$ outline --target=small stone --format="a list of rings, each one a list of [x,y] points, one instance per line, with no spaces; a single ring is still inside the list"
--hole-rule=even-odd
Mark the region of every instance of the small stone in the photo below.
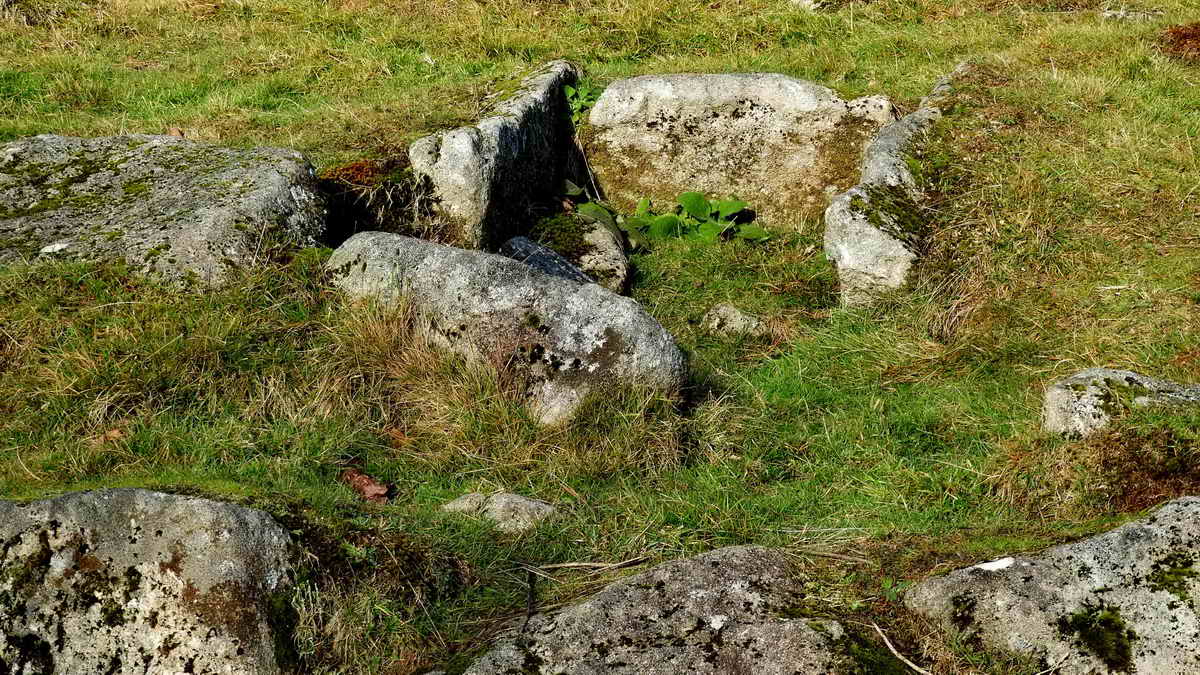
[[[1130,406],[1165,405],[1200,405],[1200,386],[1188,386],[1148,377],[1131,371],[1102,368],[1094,368],[1085,370],[1055,382],[1046,391],[1043,406],[1043,426],[1047,431],[1075,438],[1086,437],[1107,426],[1116,414]]]
[[[766,327],[761,320],[756,317],[744,313],[731,304],[723,303],[713,307],[702,319],[702,327],[710,333],[717,335],[751,337],[760,337],[767,334]]]
[[[539,271],[549,275],[580,283],[594,283],[593,279],[564,257],[550,249],[522,236],[513,238],[504,243],[499,250],[499,254],[526,264]]]
[[[442,506],[442,510],[448,512],[482,516],[495,522],[499,530],[510,533],[520,533],[533,529],[542,521],[555,516],[557,508],[546,502],[510,493],[500,493],[489,495],[478,493],[468,493]]]
[[[1148,517],[1091,538],[1050,549],[1038,555],[1011,557],[962,569],[918,583],[905,595],[905,604],[913,611],[940,622],[947,629],[965,633],[967,643],[976,639],[989,648],[1040,660],[1066,675],[1102,673],[1193,673],[1200,658],[1200,617],[1193,603],[1200,590],[1200,498],[1187,497],[1170,502]]]
[[[1157,20],[1163,16],[1162,10],[1152,10],[1148,11],[1123,9],[1116,10],[1105,10],[1101,11],[1101,17],[1107,20],[1111,20],[1135,22],[1141,22]]]

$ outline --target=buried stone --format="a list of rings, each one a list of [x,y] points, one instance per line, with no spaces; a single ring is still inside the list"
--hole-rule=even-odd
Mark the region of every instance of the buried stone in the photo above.
[[[141,490],[118,489],[76,493],[26,504],[0,503],[0,673],[232,673],[275,674],[292,655],[288,647],[290,616],[286,610],[290,589],[289,534],[265,513],[231,504]]]
[[[447,512],[481,516],[493,521],[498,529],[504,532],[518,533],[533,529],[539,522],[553,517],[557,511],[556,507],[546,502],[511,493],[501,493],[486,495],[479,493],[468,493],[442,506],[442,510]]]
[[[313,245],[325,228],[325,208],[312,167],[300,153],[276,148],[234,149],[195,143],[171,136],[127,136],[84,138],[43,135],[0,145],[0,264],[42,259],[115,260],[174,279],[192,277],[211,283],[223,281],[233,269],[261,263],[281,247]]]
[[[419,328],[431,342],[458,354],[519,372],[527,382],[525,393],[538,420],[549,425],[571,418],[588,394],[616,385],[635,387],[675,395],[685,379],[685,360],[670,334],[636,302],[592,284],[584,284],[546,274],[526,264],[498,255],[460,249],[386,233],[359,233],[335,251],[328,263],[335,285],[353,297],[371,297],[386,301],[407,300],[422,317]]]
[[[1148,377],[1129,371],[1094,367],[1055,382],[1047,388],[1043,405],[1043,425],[1047,431],[1075,438],[1087,437],[1105,427],[1119,414],[1130,407],[1189,405],[1200,405],[1200,386],[1188,386]]]
[[[1172,501],[1151,515],[1092,538],[1053,548],[1037,555],[1012,557],[963,569],[917,584],[905,596],[907,607],[978,640],[986,647],[1039,659],[1063,674],[1122,673],[1192,673],[1200,656],[1200,618],[1193,600],[1200,587],[1200,576],[1193,567],[1200,554],[1200,498],[1188,497]]]

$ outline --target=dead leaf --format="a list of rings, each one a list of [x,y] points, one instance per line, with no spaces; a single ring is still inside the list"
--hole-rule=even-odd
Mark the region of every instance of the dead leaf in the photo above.
[[[365,500],[370,502],[383,504],[387,502],[390,486],[385,484],[355,468],[345,469],[341,476],[341,481],[347,484]]]

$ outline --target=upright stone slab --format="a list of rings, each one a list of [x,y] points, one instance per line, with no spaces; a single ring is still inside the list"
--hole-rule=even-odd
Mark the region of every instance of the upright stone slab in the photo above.
[[[993,649],[1041,659],[1043,667],[1065,675],[1090,675],[1106,673],[1194,673],[1200,671],[1200,617],[1195,606],[1200,590],[1200,498],[1188,497],[1172,501],[1150,516],[1092,538],[1054,548],[1037,555],[1006,558],[969,567],[918,584],[905,595],[906,606]]]
[[[641,76],[614,82],[603,92],[590,113],[584,149],[605,197],[630,212],[640,198],[648,197],[660,204],[674,204],[677,196],[684,191],[700,191],[715,197],[735,196],[748,202],[768,224],[787,225],[821,211],[832,194],[855,184],[863,145],[880,127],[896,118],[888,100],[874,96],[847,102],[825,87],[775,73],[749,74],[689,74]]]
[[[954,74],[942,79],[916,111],[884,127],[870,143],[863,154],[860,179],[857,185],[835,197],[825,211],[824,252],[837,269],[842,304],[863,305],[908,285],[927,233],[929,216],[923,207],[924,193],[908,165],[908,158],[942,114],[940,107],[949,93],[952,80],[961,70],[956,70]]]
[[[72,494],[28,504],[0,503],[0,672],[26,675],[60,673],[105,673],[116,675],[153,673],[262,674],[279,673],[277,645],[291,638],[276,625],[280,609],[288,607],[290,574],[288,533],[263,512],[209,500],[140,490],[116,489]]]
[[[837,622],[782,617],[804,593],[789,556],[777,550],[748,546],[727,548],[686,559],[669,562],[648,571],[610,584],[594,597],[555,613],[532,616],[522,633],[504,638],[466,671],[466,675],[506,675],[511,673],[593,675],[730,675],[750,672],[756,675],[830,674],[858,672],[839,651],[838,643],[845,633]]]
[[[530,207],[548,202],[561,193],[570,154],[574,152],[573,131],[564,88],[578,80],[577,67],[565,61],[554,61],[526,79],[515,94],[497,106],[493,114],[470,127],[463,127],[422,138],[410,147],[409,156],[415,175],[428,178],[438,215],[458,232],[460,243],[467,247],[495,250],[509,238],[526,233],[530,225]]]
[[[127,136],[83,138],[43,135],[0,145],[0,265],[52,258],[89,260],[122,259],[137,268],[156,271],[174,279],[193,275],[204,282],[221,282],[233,268],[254,265],[280,245],[312,246],[325,229],[325,210],[312,167],[299,152],[274,148],[237,149],[201,144],[170,136]]]
[[[519,261],[499,255],[470,251],[397,235],[382,233],[359,233],[334,252],[328,263],[335,285],[353,297],[372,297],[387,301],[406,299],[421,313],[425,332],[434,343],[470,358],[480,358],[498,366],[519,369],[527,376],[532,409],[543,423],[551,424],[568,420],[589,393],[619,384],[675,394],[685,379],[685,361],[672,336],[634,301],[590,283],[581,283],[549,275]]]

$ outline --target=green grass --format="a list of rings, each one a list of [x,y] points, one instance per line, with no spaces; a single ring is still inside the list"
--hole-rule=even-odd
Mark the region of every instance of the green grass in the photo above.
[[[940,195],[929,259],[914,290],[867,311],[837,308],[835,275],[822,256],[820,222],[806,222],[764,244],[654,240],[636,257],[632,294],[677,337],[691,358],[694,380],[683,407],[632,391],[592,405],[566,429],[548,432],[532,422],[503,375],[448,358],[411,341],[406,311],[348,305],[328,290],[319,267],[327,251],[309,251],[215,291],[183,295],[109,265],[67,265],[0,269],[0,493],[20,500],[91,487],[134,485],[209,494],[267,508],[298,530],[323,564],[308,571],[295,600],[302,619],[296,646],[314,672],[407,673],[442,664],[459,670],[526,601],[525,566],[636,561],[619,569],[548,568],[537,590],[539,606],[567,602],[620,575],[664,559],[745,541],[790,548],[808,557],[813,614],[879,621],[904,652],[936,672],[1015,672],[1017,668],[950,639],[934,647],[880,579],[905,580],[1097,531],[1195,487],[1194,419],[1152,411],[1133,414],[1100,439],[1079,444],[1046,437],[1038,431],[1041,390],[1049,380],[1092,365],[1124,367],[1180,381],[1199,381],[1197,226],[1200,214],[1200,70],[1158,53],[1156,38],[1164,26],[1190,20],[1188,2],[1169,0],[1159,22],[1102,22],[1089,2],[911,0],[848,4],[814,15],[781,0],[703,4],[664,0],[586,3],[375,0],[175,3],[18,0],[0,11],[0,141],[43,132],[91,135],[184,129],[188,137],[234,145],[270,144],[299,148],[321,165],[398,155],[414,137],[477,117],[518,76],[550,57],[576,59],[597,85],[637,73],[772,70],[830,85],[845,97],[886,92],[908,108],[961,59],[981,64],[938,129],[920,167]],[[564,505],[565,517],[524,537],[499,537],[479,522],[441,515],[436,507],[466,491],[513,490]],[[703,335],[699,318],[718,302],[730,302],[767,320],[769,337],[743,340]],[[387,506],[364,505],[337,478],[351,462],[399,489]],[[1153,491],[1113,494],[1104,486],[1148,458],[1176,467],[1152,478]]]

